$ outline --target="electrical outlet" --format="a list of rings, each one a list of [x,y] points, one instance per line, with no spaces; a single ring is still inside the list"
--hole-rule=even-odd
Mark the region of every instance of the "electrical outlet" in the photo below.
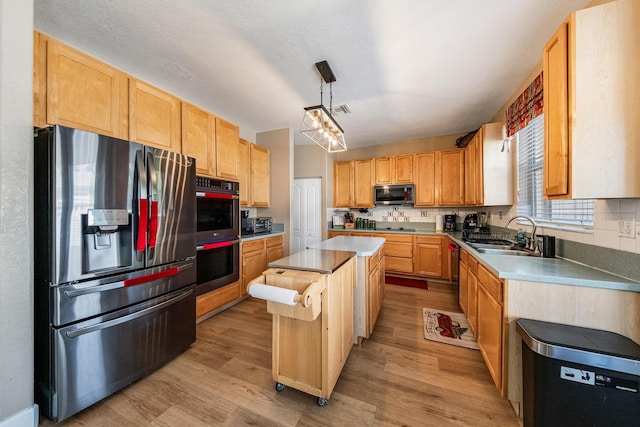
[[[636,234],[635,229],[635,219],[633,220],[620,220],[619,223],[619,236],[622,237],[628,238],[635,239]]]
[[[421,217],[427,217],[428,215],[428,211],[421,211]]]

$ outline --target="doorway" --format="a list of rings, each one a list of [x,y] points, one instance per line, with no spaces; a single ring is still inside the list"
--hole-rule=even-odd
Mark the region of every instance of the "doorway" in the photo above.
[[[290,253],[296,253],[305,249],[310,245],[321,241],[322,237],[322,182],[321,178],[300,178],[294,180],[292,191],[292,207]]]

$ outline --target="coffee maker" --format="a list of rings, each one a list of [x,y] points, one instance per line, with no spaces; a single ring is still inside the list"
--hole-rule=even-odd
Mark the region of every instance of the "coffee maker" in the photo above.
[[[456,230],[456,226],[457,216],[456,214],[447,214],[449,215],[444,215],[444,230],[447,231],[454,231]]]

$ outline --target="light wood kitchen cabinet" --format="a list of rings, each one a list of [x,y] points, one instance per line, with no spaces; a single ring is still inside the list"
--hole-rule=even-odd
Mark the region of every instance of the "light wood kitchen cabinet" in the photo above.
[[[250,200],[250,205],[254,207],[270,207],[270,154],[269,150],[256,144],[251,144],[250,149],[250,162],[251,166],[250,171],[250,189],[251,193]]]
[[[368,338],[373,331],[384,299],[384,288],[385,282],[384,278],[385,272],[385,266],[382,248],[373,255],[366,258],[366,268],[368,273],[367,290],[367,324],[366,326]]]
[[[235,301],[238,302],[243,295],[242,290],[241,281],[239,280],[230,284],[198,296],[196,298],[196,319],[204,320],[214,314],[218,310]]]
[[[366,159],[353,161],[337,162],[334,163],[334,207],[374,207],[373,196],[374,168],[374,164],[373,159]]]
[[[502,150],[505,138],[505,127],[503,122],[484,123],[465,149],[464,161],[465,165],[464,170],[464,205],[495,206],[513,205],[513,171],[512,150]]]
[[[423,236],[419,235],[415,237],[414,252],[415,256],[414,269],[414,274],[440,278],[449,274],[444,271],[445,260],[443,256],[448,255],[448,251],[443,250],[443,236]]]
[[[463,312],[468,316],[468,292],[469,294],[468,285],[468,253],[464,249],[460,249],[459,256],[459,280],[458,284],[459,288],[459,304]]]
[[[431,152],[429,153],[420,153],[415,155],[414,161],[415,169],[414,173],[415,181],[415,207],[427,207],[436,205],[436,152]]]
[[[144,82],[130,77],[129,82],[129,134],[130,140],[154,147],[175,152],[181,152],[181,115],[180,100],[172,95]]]
[[[411,274],[413,273],[413,237],[415,236],[404,234],[381,234],[380,237],[385,238],[384,253],[385,257],[384,259],[386,271]]]
[[[545,149],[544,160],[544,193],[548,199],[561,198],[640,198],[640,121],[636,118],[640,117],[640,85],[632,84],[640,73],[640,56],[636,53],[640,42],[640,7],[635,0],[619,0],[580,10],[571,14],[545,46],[543,56]],[[594,173],[594,165],[597,165],[598,173]]]
[[[436,164],[437,166],[437,204],[440,206],[460,206],[464,204],[464,150],[460,149],[452,150],[438,151]]]
[[[503,335],[504,331],[502,295],[503,290],[501,281],[480,265],[478,269],[477,312],[477,340],[479,348],[495,384],[503,397],[505,394],[505,387],[503,379]]]
[[[478,317],[477,306],[477,297],[478,281],[477,277],[478,271],[478,261],[470,255],[468,257],[467,286],[467,317],[471,330],[475,335],[477,332],[477,321]]]
[[[240,189],[239,199],[241,207],[249,207],[251,178],[251,143],[243,139],[239,139],[238,161],[239,167],[238,174],[238,178]]]
[[[354,165],[352,161],[347,161],[343,162],[334,162],[334,207],[353,207],[354,201],[354,188],[353,184],[354,180]]]
[[[374,158],[375,168],[375,185],[400,184],[409,184],[413,183],[413,154],[405,155]]]
[[[239,133],[239,127],[216,116],[216,172],[218,177],[223,179],[238,180]]]
[[[242,280],[242,287],[241,291],[244,296],[247,292],[246,287],[251,280],[260,275],[268,268],[268,263],[279,259],[283,257],[283,236],[279,235],[241,242],[241,258],[242,270],[241,274]]]
[[[182,154],[195,158],[196,162],[196,174],[203,176],[216,177],[215,162],[215,117],[201,109],[183,101],[181,107],[182,119],[181,127],[182,133]]]
[[[125,139],[129,139],[129,129],[128,80],[125,74],[106,64],[41,34],[36,33],[34,48],[34,126],[41,127],[57,124]]]

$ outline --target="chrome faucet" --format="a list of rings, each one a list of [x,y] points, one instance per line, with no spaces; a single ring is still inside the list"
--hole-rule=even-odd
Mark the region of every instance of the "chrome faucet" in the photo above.
[[[527,216],[522,215],[518,215],[509,219],[506,225],[506,228],[509,228],[509,226],[514,220],[519,219],[523,219],[529,221],[532,227],[531,237],[529,243],[528,241],[527,249],[533,250],[537,250],[536,237],[536,230],[537,226],[534,220]]]

